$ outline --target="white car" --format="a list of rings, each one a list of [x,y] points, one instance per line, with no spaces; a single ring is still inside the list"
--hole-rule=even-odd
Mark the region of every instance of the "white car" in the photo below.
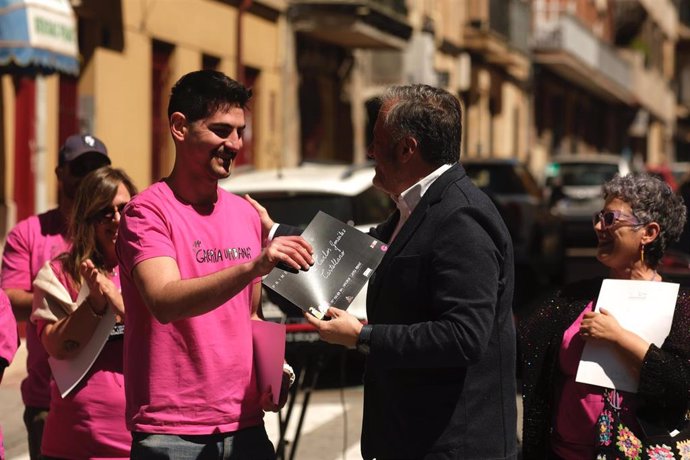
[[[235,174],[219,183],[222,188],[238,195],[249,194],[266,208],[274,221],[304,228],[318,211],[322,211],[365,232],[386,219],[395,208],[393,202],[387,194],[373,187],[374,168],[370,165],[343,165],[312,163],[306,163],[298,167],[275,170],[255,170]],[[301,318],[301,310],[266,289],[264,293],[263,313],[268,319],[282,315]],[[362,320],[366,320],[366,286],[351,303],[348,311]]]

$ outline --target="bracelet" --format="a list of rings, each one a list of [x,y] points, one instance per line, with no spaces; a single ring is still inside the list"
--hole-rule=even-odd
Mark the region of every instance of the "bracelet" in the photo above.
[[[296,377],[295,373],[293,369],[288,363],[284,363],[283,366],[283,372],[289,375],[289,388],[290,386],[291,388],[295,381]]]
[[[107,310],[107,301],[105,306],[103,309],[100,313],[96,311],[93,305],[89,299],[88,300],[88,296],[85,300],[85,302],[89,307],[89,309],[94,317],[99,319],[103,317],[105,314]]]

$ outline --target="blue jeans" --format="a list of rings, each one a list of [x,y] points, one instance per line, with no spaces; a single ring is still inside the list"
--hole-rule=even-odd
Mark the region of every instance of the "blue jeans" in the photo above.
[[[229,433],[205,435],[184,435],[150,434],[138,432],[133,432],[131,455],[131,460],[155,460],[159,459],[182,460],[275,460],[276,456],[273,446],[266,433],[264,425],[244,429]]]

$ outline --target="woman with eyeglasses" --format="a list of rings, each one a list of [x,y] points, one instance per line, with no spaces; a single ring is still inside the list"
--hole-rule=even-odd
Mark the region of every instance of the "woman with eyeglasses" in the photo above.
[[[639,379],[638,393],[618,392],[616,403],[620,403],[620,419],[639,438],[644,438],[640,420],[669,431],[685,425],[685,417],[690,401],[690,293],[681,288],[677,301],[670,334],[660,348],[647,342],[634,333],[621,327],[617,320],[605,310],[593,312],[602,278],[577,282],[561,288],[538,303],[523,317],[518,319],[518,334],[522,368],[523,390],[523,458],[532,460],[549,459],[584,459],[607,458],[595,453],[595,440],[600,436],[606,437],[597,421],[603,411],[608,393],[604,388],[574,381],[584,345],[589,340],[609,342]],[[662,280],[657,268],[666,248],[679,237],[686,220],[686,209],[681,198],[673,193],[667,184],[646,174],[638,173],[612,179],[603,186],[604,208],[593,215],[593,228],[598,240],[596,257],[608,270],[608,278],[657,282]],[[613,438],[607,446],[616,449],[616,458],[626,459],[624,442]],[[648,458],[646,452],[640,452],[641,458]]]
[[[46,263],[39,273],[34,283],[35,290],[33,311],[31,319],[37,326],[39,336],[46,350],[51,357],[54,379],[51,383],[51,403],[43,434],[41,450],[42,458],[53,459],[102,458],[129,458],[131,436],[125,425],[125,399],[123,375],[123,322],[125,311],[121,294],[115,245],[121,213],[137,190],[124,171],[107,166],[93,171],[84,178],[77,191],[70,226],[70,233],[73,244],[71,250]],[[57,367],[61,361],[79,359],[99,326],[105,325],[104,345],[88,371],[63,398],[55,380],[61,372]]]

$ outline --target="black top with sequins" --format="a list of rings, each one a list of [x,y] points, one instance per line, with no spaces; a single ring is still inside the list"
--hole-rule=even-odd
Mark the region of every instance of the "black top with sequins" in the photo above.
[[[556,390],[561,375],[558,365],[558,357],[563,334],[578,316],[589,301],[595,299],[601,286],[602,278],[597,278],[573,283],[558,290],[538,303],[523,316],[518,318],[518,348],[523,384],[523,458],[533,460],[546,459],[548,454]],[[670,333],[661,348],[650,345],[642,365],[637,396],[639,404],[638,416],[670,430],[679,426],[682,422],[690,405],[690,290],[680,289]]]

